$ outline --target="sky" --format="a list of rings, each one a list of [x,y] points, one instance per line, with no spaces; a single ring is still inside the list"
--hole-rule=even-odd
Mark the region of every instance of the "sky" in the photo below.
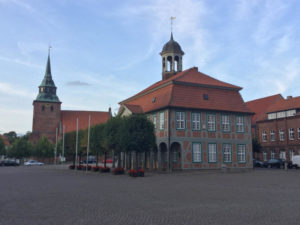
[[[300,72],[300,1],[295,0],[126,0],[0,0],[0,133],[15,131],[20,135],[32,130],[33,106],[32,104],[38,93],[38,87],[44,77],[49,45],[51,47],[51,59],[52,75],[63,110],[81,110],[108,111],[109,106],[117,113],[119,102],[133,95],[161,79],[161,58],[159,54],[164,44],[169,41],[171,32],[170,17],[174,15],[173,28],[174,38],[181,46],[185,54],[183,58],[183,70],[195,66],[198,70],[217,79],[243,87],[241,94],[245,102],[246,101],[280,93],[284,96],[299,96]]]

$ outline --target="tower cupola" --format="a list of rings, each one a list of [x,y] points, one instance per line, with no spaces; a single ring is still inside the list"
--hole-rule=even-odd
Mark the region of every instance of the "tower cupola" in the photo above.
[[[171,37],[169,41],[164,45],[162,50],[160,54],[162,58],[162,79],[165,80],[174,75],[177,73],[182,71],[182,55],[183,57],[184,53],[182,50],[180,45],[175,41],[174,42],[172,31],[171,33]]]

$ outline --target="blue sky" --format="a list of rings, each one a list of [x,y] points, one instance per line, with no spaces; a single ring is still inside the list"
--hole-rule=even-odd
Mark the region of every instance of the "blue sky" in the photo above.
[[[0,134],[13,130],[20,134],[32,130],[33,101],[37,95],[39,86],[44,76],[49,43],[52,47],[51,54],[52,76],[58,89],[57,93],[62,103],[62,109],[107,111],[110,106],[117,112],[119,102],[161,79],[161,61],[159,53],[170,37],[170,16],[176,16],[173,28],[174,38],[181,46],[185,54],[183,60],[183,70],[197,65],[200,71],[221,80],[243,87],[241,94],[245,101],[280,93],[285,97],[288,95],[299,96],[300,60],[300,1],[294,0],[153,0],[146,1],[138,0],[76,0],[0,0]]]

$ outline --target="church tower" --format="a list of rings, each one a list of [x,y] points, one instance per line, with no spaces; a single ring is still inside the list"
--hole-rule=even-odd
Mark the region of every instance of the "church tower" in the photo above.
[[[160,54],[162,58],[162,80],[165,80],[171,77],[177,73],[182,71],[182,58],[184,54],[179,44],[175,41],[174,42],[172,31],[171,33],[171,37],[169,41],[164,45],[162,50]]]
[[[55,143],[56,137],[56,128],[59,128],[59,124],[61,119],[61,103],[56,93],[57,89],[52,78],[51,70],[50,57],[50,51],[48,54],[48,58],[46,67],[46,71],[42,82],[39,87],[39,93],[37,97],[33,102],[33,123],[31,139],[33,143],[37,142],[39,138],[40,138],[44,135],[53,143]]]

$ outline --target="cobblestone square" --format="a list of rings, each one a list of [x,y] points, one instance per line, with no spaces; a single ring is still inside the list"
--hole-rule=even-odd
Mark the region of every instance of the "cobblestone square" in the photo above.
[[[281,224],[296,225],[300,224],[300,170],[255,169],[251,172],[227,173],[212,171],[191,171],[175,172],[171,174],[163,173],[146,173],[146,177],[134,178],[124,175],[103,174],[99,173],[68,170],[65,166],[26,167],[0,167],[0,225],[46,225],[57,224],[68,225],[87,224],[138,225],[185,224],[211,224],[218,225],[251,224],[271,225]]]

